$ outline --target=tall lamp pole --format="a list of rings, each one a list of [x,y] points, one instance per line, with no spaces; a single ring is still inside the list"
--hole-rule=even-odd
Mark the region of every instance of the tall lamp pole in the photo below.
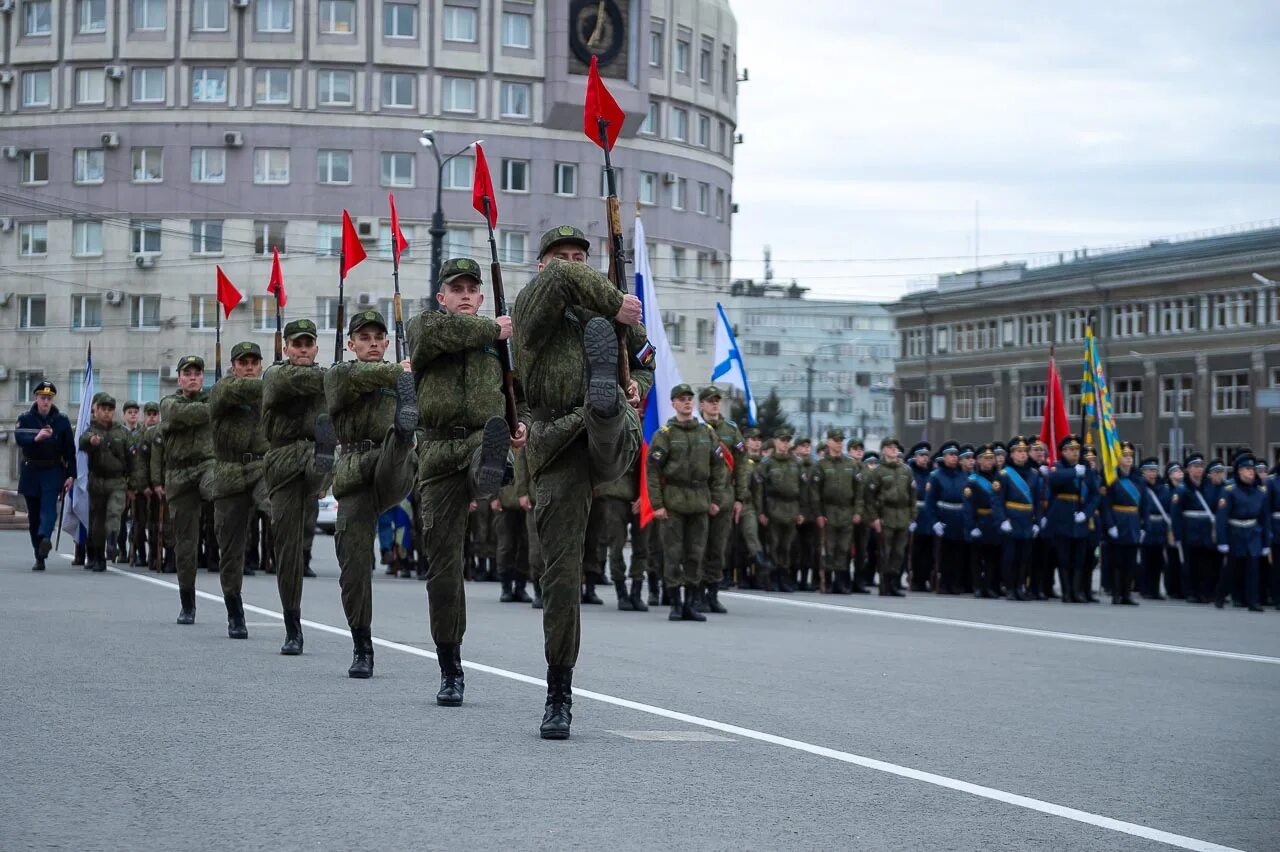
[[[443,187],[443,173],[445,165],[456,157],[465,153],[484,141],[475,140],[462,149],[452,154],[442,157],[435,139],[434,131],[424,130],[419,139],[420,145],[430,150],[437,164],[436,202],[429,231],[432,238],[432,248],[430,290],[430,302],[433,309],[440,309],[436,297],[439,291],[439,276],[442,263],[443,240],[447,233],[444,216],[442,191]]]

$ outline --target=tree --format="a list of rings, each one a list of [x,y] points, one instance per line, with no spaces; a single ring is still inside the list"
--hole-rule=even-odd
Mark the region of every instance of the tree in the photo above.
[[[765,399],[757,402],[757,421],[756,425],[761,431],[762,437],[771,438],[784,428],[790,428],[790,424],[782,410],[780,400],[774,387]],[[747,421],[745,400],[735,398],[730,401],[731,418],[741,426],[745,428]]]

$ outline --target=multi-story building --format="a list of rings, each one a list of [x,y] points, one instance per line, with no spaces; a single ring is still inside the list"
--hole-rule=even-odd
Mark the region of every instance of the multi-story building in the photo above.
[[[21,0],[0,11],[0,276],[0,402],[10,418],[29,403],[29,387],[42,376],[58,383],[62,408],[75,410],[88,344],[92,345],[99,386],[120,398],[155,399],[174,390],[173,364],[188,351],[213,358],[215,264],[245,293],[245,301],[222,325],[226,340],[256,339],[269,351],[275,326],[275,302],[265,293],[273,248],[281,253],[288,299],[283,318],[314,317],[334,345],[341,214],[348,209],[370,256],[346,280],[346,307],[388,307],[392,296],[388,194],[393,191],[409,246],[400,281],[411,313],[428,305],[432,218],[439,189],[446,223],[443,253],[488,260],[487,234],[470,198],[474,159],[468,143],[482,138],[498,196],[497,242],[511,300],[534,271],[538,236],[549,227],[569,222],[583,228],[606,258],[601,151],[581,133],[586,66],[595,53],[607,84],[628,115],[614,157],[628,238],[632,211],[643,211],[656,278],[665,285],[688,282],[672,300],[679,312],[709,311],[716,282],[727,288],[737,87],[736,24],[726,0],[252,0]],[[0,465],[0,483],[15,479],[13,444]],[[432,148],[419,144],[424,129],[435,134]],[[694,358],[687,372],[705,371]]]
[[[805,289],[796,286],[760,285],[750,281],[737,281],[732,288],[731,298],[725,307],[737,339],[757,403],[776,391],[783,411],[792,425],[820,445],[828,428],[841,427],[848,437],[862,437],[873,447],[893,429],[893,378],[896,343],[892,317],[882,304],[804,298]]]
[[[1142,454],[1166,460],[1194,450],[1227,460],[1242,446],[1280,462],[1280,290],[1272,279],[1280,278],[1280,228],[1270,227],[1203,238],[1152,242],[1148,247],[1098,254],[1083,253],[1040,268],[1017,264],[941,277],[937,289],[909,294],[891,307],[900,337],[895,417],[906,440],[950,438],[975,444],[1040,431],[1050,347],[1055,346],[1073,432],[1081,422],[1082,340],[1091,314],[1109,384],[1120,439],[1133,442]]]

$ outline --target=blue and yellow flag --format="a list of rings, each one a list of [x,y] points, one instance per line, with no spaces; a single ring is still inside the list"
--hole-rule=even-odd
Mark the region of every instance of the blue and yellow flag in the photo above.
[[[1086,426],[1084,438],[1086,444],[1096,429],[1098,436],[1097,446],[1099,458],[1106,484],[1113,484],[1117,476],[1117,468],[1120,456],[1119,441],[1104,371],[1099,357],[1091,320],[1085,331],[1084,364],[1081,397],[1086,417]]]

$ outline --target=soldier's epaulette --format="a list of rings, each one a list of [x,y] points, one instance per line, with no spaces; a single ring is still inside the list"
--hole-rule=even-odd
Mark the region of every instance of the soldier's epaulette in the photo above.
[[[660,427],[660,432],[666,433],[665,432],[670,432],[670,428],[668,425],[664,425]]]
[[[1230,492],[1234,490],[1234,485],[1232,484],[1227,484],[1224,488],[1225,491]]]
[[[736,429],[737,427],[736,422],[726,419],[725,422],[730,426]]]

